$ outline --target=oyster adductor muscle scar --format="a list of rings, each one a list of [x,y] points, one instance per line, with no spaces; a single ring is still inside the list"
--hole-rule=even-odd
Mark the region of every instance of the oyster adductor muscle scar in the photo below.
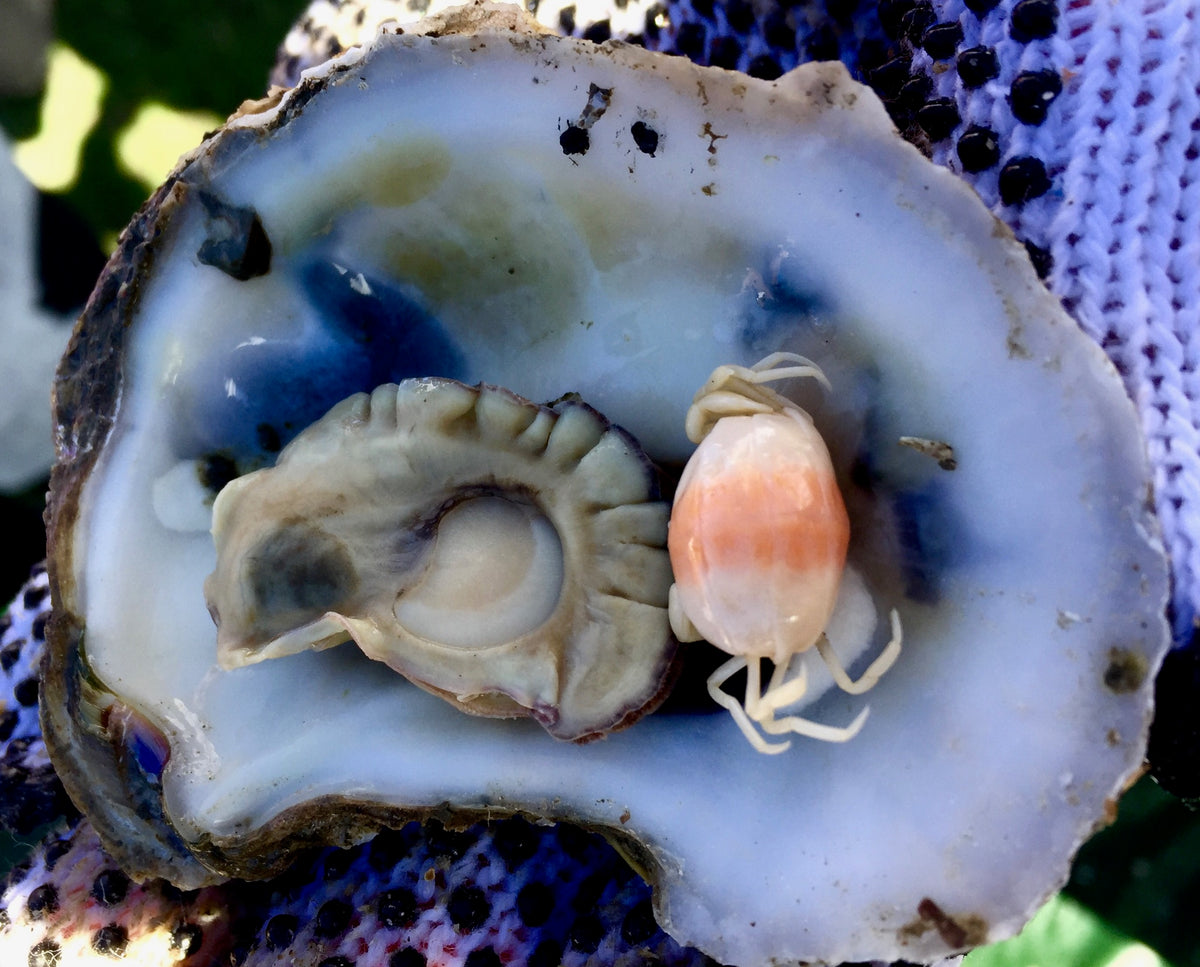
[[[412,379],[347,398],[289,444],[274,466],[236,479],[219,492],[212,517],[218,564],[204,586],[209,609],[218,625],[217,658],[226,669],[353,640],[367,654],[466,712],[497,717],[531,716],[556,737],[580,741],[629,725],[663,698],[676,646],[665,612],[670,569],[666,551],[667,506],[658,497],[655,473],[634,440],[579,400],[542,407],[500,388],[441,379]]]
[[[56,379],[57,459],[47,515],[53,606],[41,714],[55,769],[123,868],[189,885],[280,870],[302,845],[355,842],[411,818],[521,814],[602,829],[621,840],[654,888],[656,918],[679,941],[739,967],[788,962],[931,961],[962,945],[1011,935],[1065,879],[1072,856],[1141,765],[1154,673],[1167,646],[1167,571],[1147,497],[1150,477],[1136,414],[1109,362],[1040,283],[1025,251],[961,182],[900,139],[880,102],[836,64],[807,65],[771,83],[622,45],[547,36],[515,9],[478,5],[396,29],[307,73],[297,88],[248,107],[184,159],[126,231],[75,332]],[[309,460],[329,501],[360,479],[370,508],[378,465],[310,448],[305,428],[349,453],[352,441],[323,416],[390,384],[392,412],[422,381],[498,432],[476,455],[507,451],[523,438],[504,420],[552,420],[491,386],[540,403],[575,395],[629,434],[666,477],[696,452],[684,429],[695,391],[719,366],[748,367],[779,352],[808,357],[836,390],[824,394],[812,379],[771,384],[819,433],[850,524],[839,594],[867,604],[834,608],[825,631],[838,665],[859,681],[887,644],[893,608],[904,633],[903,654],[870,691],[870,723],[848,743],[796,740],[779,755],[761,756],[702,687],[714,650],[681,644],[682,681],[699,688],[597,742],[559,741],[536,718],[569,735],[608,728],[655,687],[644,680],[591,722],[575,717],[596,693],[587,671],[569,668],[513,689],[491,675],[545,628],[565,666],[613,616],[591,581],[658,616],[617,636],[648,637],[663,662],[661,547],[620,541],[629,516],[557,509],[595,484],[575,471],[457,494],[351,541],[354,515],[271,510],[261,540],[234,521],[259,485],[238,482],[261,468],[283,480]],[[517,589],[518,567],[480,581],[504,621],[477,621],[446,575],[469,572],[495,534],[518,541],[528,573],[563,577]],[[865,701],[842,691],[814,646],[791,662],[807,681],[801,701],[770,713],[820,723],[850,723]],[[407,665],[435,646],[499,661],[483,678],[448,682]],[[372,622],[406,631],[382,662],[335,636]],[[547,440],[573,425],[620,448],[627,440],[581,406],[561,404]],[[361,555],[383,554],[416,584],[398,596],[363,574]],[[601,441],[580,462],[612,460],[635,493],[647,493],[636,456],[616,458]],[[902,439],[945,442],[954,472]],[[931,928],[922,909],[974,925],[968,934]],[[250,599],[224,585],[249,577]],[[588,140],[566,137],[583,116]],[[575,552],[604,559],[578,570]]]

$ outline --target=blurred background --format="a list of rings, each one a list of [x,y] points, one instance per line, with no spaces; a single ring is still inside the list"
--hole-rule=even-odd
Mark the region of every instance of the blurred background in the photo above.
[[[303,0],[56,0],[0,0],[0,529],[0,601],[16,593],[32,565],[45,555],[41,514],[51,452],[48,387],[72,324],[121,229],[181,155],[246,99],[262,96],[276,47],[303,7]],[[1102,967],[1200,967],[1200,818],[1143,778],[1122,801],[1118,821],[1086,846],[1062,895],[1048,905],[1019,938],[969,955],[967,967]]]
[[[0,597],[16,591],[32,563],[44,556],[41,515],[50,456],[49,380],[73,322],[120,231],[177,160],[247,98],[262,96],[275,49],[304,4],[298,0],[207,0],[202,4],[171,0],[0,0],[0,292],[0,511],[5,551],[0,557]]]

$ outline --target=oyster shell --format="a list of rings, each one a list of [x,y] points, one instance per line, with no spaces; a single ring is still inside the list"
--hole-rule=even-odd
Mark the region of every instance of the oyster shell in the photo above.
[[[479,6],[379,39],[314,71],[294,91],[248,109],[186,159],[128,229],[77,330],[56,382],[59,455],[48,518],[55,612],[42,711],[47,740],[64,781],[125,867],[190,884],[275,870],[304,842],[351,842],[409,816],[521,813],[608,829],[655,884],[656,915],[671,935],[728,963],[925,959],[1011,934],[1064,879],[1071,856],[1140,764],[1154,672],[1166,647],[1166,568],[1147,501],[1148,473],[1134,412],[1109,364],[1039,284],[1024,252],[963,185],[898,139],[878,101],[836,65],[810,65],[769,84],[637,50],[541,35],[513,10]],[[691,453],[683,422],[695,389],[718,364],[748,365],[778,350],[811,357],[835,388],[826,400],[783,385],[824,436],[852,523],[848,559],[865,594],[903,619],[905,652],[871,694],[871,721],[845,745],[797,741],[785,755],[758,756],[721,711],[661,712],[590,746],[559,743],[533,722],[468,717],[351,648],[311,651],[226,671],[201,588],[217,559],[210,535],[212,497],[228,479],[272,463],[281,447],[348,395],[416,376],[488,382],[541,402],[573,392],[630,432],[655,462],[679,466]],[[808,698],[819,721],[849,720],[854,708],[811,668]]]

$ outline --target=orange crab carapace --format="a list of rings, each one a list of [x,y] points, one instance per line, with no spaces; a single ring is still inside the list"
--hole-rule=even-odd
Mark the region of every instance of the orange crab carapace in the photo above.
[[[782,752],[790,743],[768,743],[754,726],[769,734],[795,733],[829,741],[852,739],[865,722],[866,709],[846,728],[830,726],[778,712],[802,698],[808,688],[805,664],[788,676],[793,657],[815,647],[840,688],[855,695],[866,691],[891,667],[899,653],[901,637],[898,615],[891,613],[892,637],[887,645],[858,681],[849,678],[824,635],[837,603],[850,537],[849,520],[826,444],[807,413],[764,383],[794,377],[811,377],[829,387],[820,369],[803,357],[778,352],[752,367],[720,366],[697,395],[687,415],[687,434],[698,446],[681,476],[671,516],[668,544],[675,581],[670,593],[670,619],[677,638],[686,641],[704,638],[733,656],[707,679],[713,699],[728,710],[753,746],[762,753]],[[721,689],[725,681],[743,667],[747,670],[746,696],[742,703]],[[762,690],[760,663],[766,657],[775,664],[767,689]]]

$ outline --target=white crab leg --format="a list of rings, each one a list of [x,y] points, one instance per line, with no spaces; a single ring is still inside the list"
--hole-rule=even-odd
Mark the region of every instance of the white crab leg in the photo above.
[[[782,734],[790,732],[825,741],[844,742],[854,737],[861,729],[868,715],[868,709],[863,709],[849,726],[841,727],[824,725],[799,716],[788,716],[781,719],[774,718],[777,710],[798,700],[803,696],[807,683],[807,667],[802,663],[795,678],[784,681],[789,663],[777,665],[766,690],[751,707],[750,696],[758,694],[758,674],[748,675],[747,698],[747,710],[763,730],[770,734]]]
[[[791,664],[791,659],[784,663],[776,665],[766,690],[762,693],[760,707],[764,710],[762,715],[773,717],[775,712],[800,700],[807,691],[808,678],[806,665],[802,662],[795,677],[786,680],[786,674]],[[755,716],[756,720],[761,721],[761,716]]]
[[[828,391],[832,391],[832,386],[818,365],[806,357],[797,354],[785,352],[776,352],[766,357],[748,369],[754,375],[746,377],[749,382],[758,383],[794,378],[814,378]],[[774,368],[779,362],[790,362],[798,365]]]
[[[716,669],[707,680],[708,691],[712,699],[728,711],[749,742],[758,751],[765,754],[778,754],[790,747],[790,743],[767,743],[756,730],[745,709],[734,697],[722,691],[719,686],[748,663],[744,656],[735,656]]]
[[[827,638],[823,635],[818,639],[815,646],[838,685],[844,691],[851,694],[862,694],[870,690],[895,662],[901,652],[902,632],[898,612],[894,608],[891,613],[892,638],[880,654],[857,681],[850,679],[845,670],[832,650]]]
[[[844,727],[829,726],[796,716],[790,716],[780,719],[770,719],[760,723],[763,730],[770,734],[781,734],[789,732],[828,742],[845,742],[855,737],[863,726],[869,713],[869,708],[864,708],[848,726]]]
[[[747,416],[760,413],[765,414],[776,412],[777,408],[771,401],[751,400],[744,393],[720,390],[705,395],[690,407],[685,418],[685,432],[691,442],[698,443],[708,434],[714,424],[725,416]]]

